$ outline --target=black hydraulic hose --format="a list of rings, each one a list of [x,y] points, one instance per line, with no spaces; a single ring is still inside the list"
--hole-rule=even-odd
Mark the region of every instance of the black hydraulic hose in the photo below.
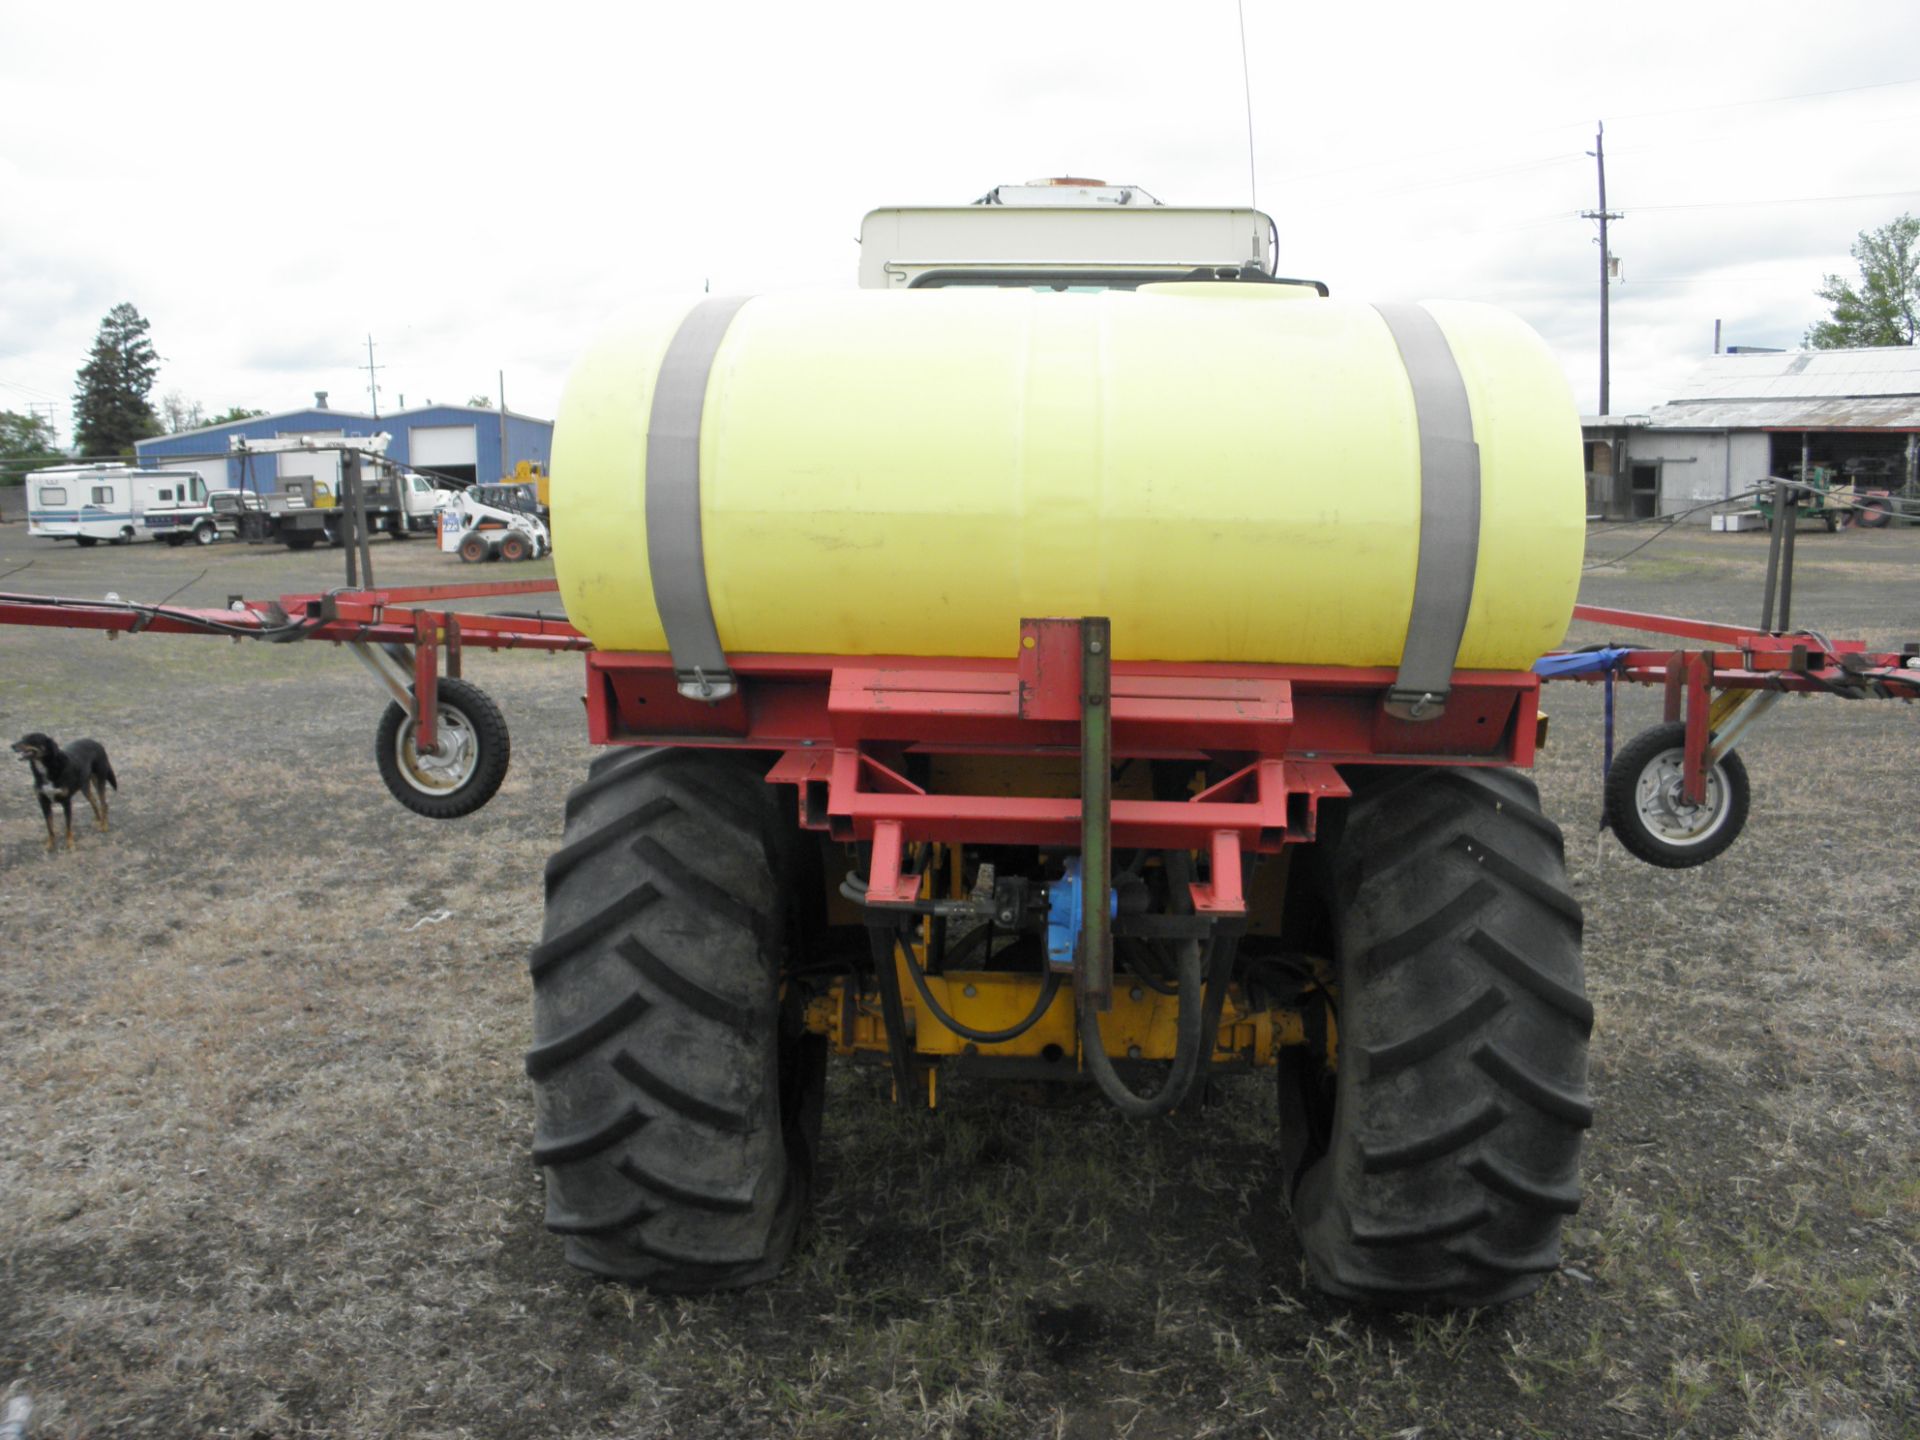
[[[961,1038],[980,1044],[999,1044],[1018,1038],[1034,1027],[1046,1014],[1058,993],[1061,982],[1061,973],[1043,959],[1046,976],[1039,995],[1027,1015],[1013,1025],[997,1031],[983,1031],[963,1024],[950,1015],[933,996],[922,969],[914,960],[910,949],[906,949],[904,955],[906,967],[922,1001],[936,1020]]]
[[[1044,1016],[1057,996],[1062,976],[1043,957],[1044,981],[1035,1003],[1026,1016],[1012,1026],[998,1031],[980,1030],[958,1021],[933,997],[924,973],[913,957],[910,947],[905,949],[904,957],[909,976],[929,1012],[938,1022],[963,1039],[979,1044],[999,1044],[1015,1039],[1031,1030]],[[864,905],[868,886],[866,880],[850,874],[842,884],[841,893],[849,899]],[[876,944],[875,962],[879,965],[880,959]],[[898,937],[894,936],[891,943],[900,944]]]
[[[1177,983],[1168,977],[1169,966],[1164,965],[1156,943],[1127,937],[1119,937],[1115,943],[1121,948],[1127,964],[1127,972],[1143,986],[1159,994],[1170,996],[1177,994]]]
[[[1188,1097],[1199,1072],[1201,1054],[1212,1052],[1203,1027],[1209,1005],[1202,1002],[1202,948],[1198,940],[1180,944],[1178,970],[1179,1015],[1174,1060],[1161,1088],[1146,1098],[1133,1092],[1119,1076],[1106,1052],[1098,1024],[1098,1014],[1091,1004],[1082,1003],[1079,1008],[1079,1032],[1084,1063],[1101,1092],[1116,1109],[1131,1118],[1153,1118],[1170,1112]],[[1224,997],[1224,985],[1215,986]]]

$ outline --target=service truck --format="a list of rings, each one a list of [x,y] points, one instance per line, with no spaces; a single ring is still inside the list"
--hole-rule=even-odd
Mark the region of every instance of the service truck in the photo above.
[[[397,540],[437,533],[440,509],[454,493],[436,485],[431,478],[400,467],[384,459],[391,437],[384,433],[372,436],[338,437],[294,436],[265,439],[233,436],[230,450],[242,460],[243,476],[252,479],[252,457],[302,451],[331,451],[359,456],[362,493],[370,534],[386,533]],[[331,482],[307,475],[285,478],[277,491],[263,491],[252,483],[214,496],[215,509],[234,518],[241,540],[281,544],[298,551],[340,543],[343,533],[342,496]]]

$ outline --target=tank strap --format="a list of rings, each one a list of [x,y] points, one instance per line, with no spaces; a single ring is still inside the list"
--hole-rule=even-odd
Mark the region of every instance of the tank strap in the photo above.
[[[689,698],[715,703],[733,696],[737,686],[718,637],[705,570],[701,514],[700,449],[704,403],[713,361],[735,314],[750,296],[704,298],[686,316],[669,344],[654,385],[649,421],[644,475],[648,558],[653,595],[671,653],[679,693]]]
[[[1419,722],[1442,715],[1474,591],[1480,523],[1480,460],[1465,383],[1447,338],[1429,311],[1417,304],[1376,304],[1393,336],[1413,390],[1420,442],[1421,516],[1414,597],[1399,669],[1385,708],[1397,718]]]

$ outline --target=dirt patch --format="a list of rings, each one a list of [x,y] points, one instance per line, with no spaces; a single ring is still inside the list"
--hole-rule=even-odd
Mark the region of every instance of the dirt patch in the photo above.
[[[500,700],[515,734],[514,767],[497,801],[472,819],[435,825],[399,810],[373,776],[370,739],[383,704],[348,655],[328,649],[0,630],[0,727],[103,738],[122,779],[111,835],[83,829],[74,853],[48,859],[25,782],[0,807],[0,893],[9,935],[0,981],[0,1379],[35,1395],[37,1436],[1181,1436],[1916,1436],[1920,1243],[1920,872],[1911,852],[1920,796],[1912,707],[1808,700],[1781,706],[1746,750],[1756,798],[1749,835],[1705,871],[1653,872],[1597,836],[1599,694],[1558,685],[1540,778],[1586,907],[1598,1119],[1564,1268],[1535,1299],[1479,1315],[1376,1316],[1330,1304],[1308,1290],[1275,1172],[1270,1083],[1234,1080],[1202,1117],[1138,1127],[1090,1105],[1035,1106],[991,1087],[954,1085],[937,1115],[894,1113],[874,1073],[835,1071],[817,1216],[792,1268],[773,1284],[732,1296],[670,1300],[591,1281],[563,1265],[529,1161],[524,954],[539,928],[539,872],[585,759],[577,660],[469,655],[469,674]],[[331,584],[334,559],[244,549],[51,551],[4,527],[0,569],[34,558],[11,586],[156,598],[207,568],[181,599],[199,603]],[[1920,535],[1801,535],[1797,615],[1829,633],[1920,639]],[[1764,537],[1673,533],[1617,569],[1588,572],[1586,599],[1726,620],[1755,619]],[[461,573],[426,547],[380,546],[382,579],[412,583]],[[1658,719],[1657,695],[1622,694],[1622,736]]]

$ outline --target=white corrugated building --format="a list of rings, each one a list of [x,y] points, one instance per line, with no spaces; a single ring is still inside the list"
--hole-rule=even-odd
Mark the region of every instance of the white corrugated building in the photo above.
[[[1672,513],[1729,499],[1769,476],[1793,477],[1804,460],[1862,486],[1920,498],[1916,462],[1920,444],[1920,347],[1717,354],[1707,358],[1673,398],[1644,415],[1584,417],[1590,515],[1625,519]],[[1692,517],[1705,524],[1710,508]]]

